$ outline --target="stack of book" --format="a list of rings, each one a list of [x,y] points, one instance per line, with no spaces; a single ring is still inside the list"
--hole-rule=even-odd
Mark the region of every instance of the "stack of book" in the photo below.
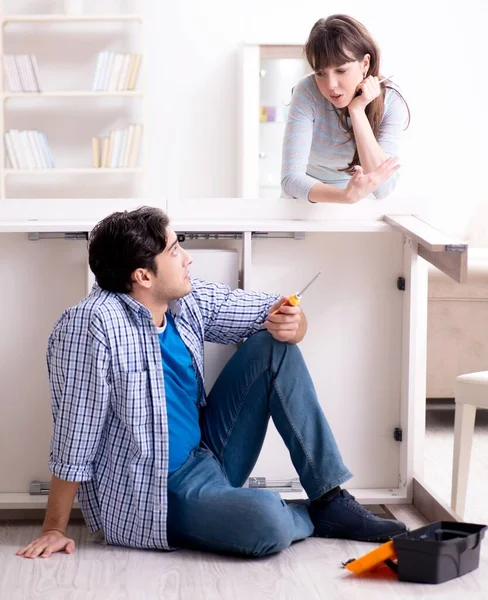
[[[141,54],[123,54],[106,51],[99,53],[92,87],[93,91],[121,91],[134,90],[136,83],[142,57]]]
[[[5,80],[8,91],[13,92],[40,92],[40,79],[36,56],[32,55],[4,55],[2,58],[5,76]]]
[[[130,124],[126,130],[115,130],[111,131],[109,136],[100,138],[96,137],[92,138],[93,167],[98,168],[136,168],[138,164],[138,159],[143,129],[141,124]]]
[[[261,123],[268,122],[286,122],[288,117],[288,113],[289,107],[284,105],[274,106],[265,106],[261,105],[260,108],[260,115],[259,113]]]
[[[15,169],[49,169],[55,167],[54,159],[45,133],[34,130],[20,130],[13,129],[6,132],[4,136],[6,150],[6,154],[10,168]]]

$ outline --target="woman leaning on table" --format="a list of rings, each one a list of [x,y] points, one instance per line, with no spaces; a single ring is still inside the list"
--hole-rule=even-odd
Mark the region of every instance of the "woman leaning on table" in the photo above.
[[[354,203],[373,193],[377,199],[385,198],[392,192],[397,182],[399,166],[396,157],[401,136],[409,121],[409,110],[404,98],[395,86],[380,76],[380,52],[372,37],[362,24],[347,15],[334,15],[320,20],[313,26],[305,46],[306,57],[314,72],[301,79],[293,90],[283,144],[282,177],[283,196],[318,202]]]

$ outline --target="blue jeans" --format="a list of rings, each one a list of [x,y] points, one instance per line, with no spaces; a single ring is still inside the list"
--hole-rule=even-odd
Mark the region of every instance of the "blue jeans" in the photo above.
[[[313,535],[313,528],[306,502],[286,504],[278,494],[264,489],[242,488],[254,466],[262,447],[270,416],[287,447],[304,489],[311,501],[348,480],[352,476],[344,465],[336,442],[319,404],[311,378],[300,351],[296,345],[278,342],[266,331],[251,336],[227,363],[208,396],[208,403],[201,416],[202,444],[192,451],[186,462],[168,478],[168,540],[171,545],[227,553],[259,556],[281,551],[293,542]]]

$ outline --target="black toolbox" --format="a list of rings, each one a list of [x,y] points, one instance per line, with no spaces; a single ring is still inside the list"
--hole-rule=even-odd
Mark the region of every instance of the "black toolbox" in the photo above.
[[[480,555],[480,545],[488,526],[468,523],[437,521],[418,529],[400,534],[394,537],[393,541],[397,555],[397,564],[395,568],[401,581],[438,584],[463,575],[479,567]],[[389,560],[388,565],[394,568]]]

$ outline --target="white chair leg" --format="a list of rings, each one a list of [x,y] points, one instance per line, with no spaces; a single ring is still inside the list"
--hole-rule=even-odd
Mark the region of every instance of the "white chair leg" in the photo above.
[[[464,516],[469,470],[476,413],[476,406],[468,404],[456,404],[455,415],[454,449],[453,464],[451,502],[451,506],[458,515],[463,518]]]

